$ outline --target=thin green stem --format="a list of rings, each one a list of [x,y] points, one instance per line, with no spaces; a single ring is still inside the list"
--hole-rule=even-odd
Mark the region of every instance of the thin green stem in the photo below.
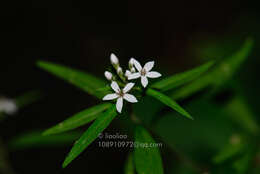
[[[7,150],[6,149],[3,142],[2,143],[2,139],[0,139],[0,173],[5,174],[15,174],[15,173],[11,166],[9,162]]]

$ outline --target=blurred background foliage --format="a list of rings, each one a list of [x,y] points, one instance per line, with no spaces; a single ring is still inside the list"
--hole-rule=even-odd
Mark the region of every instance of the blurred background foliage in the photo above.
[[[21,108],[16,116],[11,116],[0,122],[0,134],[6,147],[9,151],[9,159],[11,167],[18,173],[82,173],[82,171],[92,173],[123,173],[124,165],[128,155],[129,149],[106,149],[100,148],[94,143],[71,165],[65,170],[59,169],[62,161],[69,150],[73,142],[79,136],[78,132],[62,135],[57,137],[39,138],[40,131],[47,128],[88,107],[98,103],[95,99],[74,87],[36,68],[35,62],[39,59],[60,63],[92,73],[102,77],[105,68],[109,62],[109,56],[111,52],[116,53],[125,65],[130,57],[135,57],[143,62],[153,59],[156,61],[156,69],[166,76],[188,70],[210,60],[216,60],[215,69],[224,62],[240,51],[248,37],[252,39],[253,45],[252,50],[248,57],[239,64],[234,74],[230,73],[233,68],[226,70],[224,66],[219,66],[221,71],[213,70],[200,77],[196,83],[200,86],[204,78],[210,85],[204,90],[184,98],[178,97],[181,90],[189,87],[182,87],[178,90],[169,92],[173,97],[178,98],[182,105],[194,117],[194,121],[188,120],[165,108],[158,102],[148,97],[134,107],[138,117],[150,128],[157,137],[157,142],[163,142],[164,146],[160,149],[164,163],[165,173],[192,174],[207,172],[215,174],[260,173],[259,132],[259,83],[258,79],[259,69],[259,11],[257,1],[233,1],[189,2],[175,1],[167,2],[123,1],[119,2],[81,1],[54,1],[28,1],[4,2],[0,15],[2,20],[0,32],[1,36],[1,53],[0,76],[1,80],[0,93],[13,98],[33,89],[41,90],[45,97],[37,102],[31,103],[29,107]],[[113,123],[106,131],[112,134],[116,132],[128,133],[127,114]],[[233,64],[240,63],[239,59],[234,59]],[[212,72],[218,75],[206,77]],[[226,75],[233,74],[229,79]]]

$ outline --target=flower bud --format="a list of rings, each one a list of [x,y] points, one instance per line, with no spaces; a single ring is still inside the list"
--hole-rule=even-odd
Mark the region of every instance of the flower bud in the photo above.
[[[105,74],[106,79],[110,81],[110,79],[111,81],[113,76],[111,72],[105,71],[104,76]]]
[[[119,60],[118,59],[115,55],[115,54],[112,53],[110,56],[110,58],[111,64],[115,65],[119,64]]]
[[[122,68],[120,67],[117,68],[117,72],[119,75],[123,74]]]
[[[128,70],[126,70],[125,75],[127,77],[132,73]]]
[[[129,68],[131,69],[133,67],[135,59],[133,58],[132,57],[129,61]]]
[[[135,73],[136,71],[134,67],[131,68],[131,73]]]

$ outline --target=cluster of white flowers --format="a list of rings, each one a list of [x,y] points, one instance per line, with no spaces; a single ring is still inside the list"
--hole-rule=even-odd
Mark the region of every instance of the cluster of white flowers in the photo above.
[[[0,99],[0,112],[3,112],[7,114],[12,115],[16,113],[18,109],[17,105],[16,104],[12,99],[8,99],[8,98],[3,97],[1,98]]]
[[[119,77],[123,80],[127,79],[128,80],[132,80],[136,79],[141,78],[141,83],[144,88],[146,88],[148,84],[148,78],[157,78],[161,76],[161,74],[157,72],[153,71],[151,71],[154,66],[154,61],[147,62],[143,68],[141,65],[136,59],[132,58],[129,61],[129,70],[126,70],[124,74],[123,71],[121,67],[120,66],[118,58],[112,53],[110,57],[111,64],[112,64],[116,71]],[[121,113],[123,106],[123,99],[124,99],[129,102],[134,103],[138,102],[135,96],[132,95],[127,93],[128,92],[133,88],[135,84],[133,83],[127,83],[123,89],[121,90],[112,73],[106,70],[104,74],[107,80],[112,81],[111,86],[111,88],[116,92],[113,94],[109,94],[104,97],[103,100],[112,100],[117,99],[116,107],[118,112]]]

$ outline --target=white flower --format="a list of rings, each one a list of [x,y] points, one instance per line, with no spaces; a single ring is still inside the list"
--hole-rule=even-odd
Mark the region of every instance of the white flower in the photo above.
[[[141,82],[144,88],[148,85],[148,78],[157,78],[161,76],[161,74],[157,72],[153,71],[150,70],[152,69],[154,65],[154,61],[147,62],[144,66],[143,68],[138,61],[134,59],[132,60],[134,60],[134,64],[138,72],[136,73],[134,73],[128,76],[128,80],[136,79],[140,77],[141,77]]]
[[[107,71],[106,70],[104,74],[106,78],[106,79],[110,81],[110,79],[111,81],[113,76],[111,72]]]
[[[5,98],[1,98],[0,101],[0,112],[5,112],[7,114],[11,115],[16,113],[18,109],[17,105],[16,104],[13,100]]]
[[[111,64],[117,65],[118,63],[119,65],[119,61],[116,55],[112,53],[111,52],[110,58]]]
[[[117,82],[113,81],[111,84],[111,88],[115,91],[115,93],[104,96],[103,100],[112,100],[117,99],[116,107],[118,112],[121,113],[123,106],[123,99],[127,100],[129,102],[134,103],[138,102],[135,96],[132,95],[127,93],[128,92],[133,88],[134,84],[135,83],[129,83],[121,90],[118,85]]]
[[[125,75],[127,78],[130,74],[131,76],[131,72],[128,70],[126,70]]]

